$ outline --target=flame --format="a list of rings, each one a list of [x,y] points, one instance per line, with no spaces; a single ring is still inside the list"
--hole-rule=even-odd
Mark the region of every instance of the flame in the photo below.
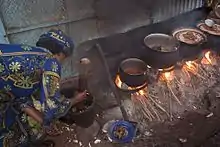
[[[119,75],[117,75],[115,81],[115,83],[118,88],[122,88],[123,86],[123,82],[121,80]],[[136,87],[130,87],[125,84],[127,89],[129,90],[133,90],[140,89],[143,85]]]
[[[212,65],[216,63],[216,58],[215,60],[214,56],[211,55],[211,51],[207,51],[201,61],[202,64],[208,65]]]
[[[183,66],[183,70],[188,71],[196,75],[198,72],[198,68],[199,68],[197,63],[194,61],[189,61],[185,62],[185,65]]]
[[[171,81],[174,79],[174,71],[172,71],[163,73],[162,74],[160,78],[161,79],[164,81],[170,82]]]
[[[147,88],[143,88],[145,89],[142,89],[130,95],[137,96],[146,96],[147,92]],[[121,80],[119,75],[117,75],[115,81],[115,83],[118,88],[122,88],[123,84],[123,82]],[[133,90],[138,89],[142,86],[138,87],[127,87],[128,90]],[[140,97],[135,97],[138,98]]]
[[[122,80],[121,82],[120,77],[121,76],[117,75],[115,81],[116,86],[120,88],[122,87]]]

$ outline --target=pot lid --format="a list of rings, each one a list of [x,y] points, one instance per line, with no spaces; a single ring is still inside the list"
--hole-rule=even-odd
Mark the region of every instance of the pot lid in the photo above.
[[[211,27],[208,26],[204,23],[199,23],[197,26],[199,29],[203,31],[212,35],[220,36],[220,25],[219,24],[215,24]]]
[[[161,52],[172,52],[177,51],[179,46],[179,42],[174,39],[173,37],[166,34],[156,33],[154,33],[149,35],[144,38],[144,43],[148,48]]]
[[[196,29],[192,28],[180,28],[182,29],[178,29],[173,32],[173,37],[180,41],[181,42],[192,45],[199,44],[200,44],[206,41],[206,35],[200,31]]]

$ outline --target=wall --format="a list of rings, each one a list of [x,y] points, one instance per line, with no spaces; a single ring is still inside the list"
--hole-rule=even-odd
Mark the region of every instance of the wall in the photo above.
[[[203,0],[154,0],[153,2],[149,0],[137,0],[139,1],[131,0],[45,0],[1,0],[0,6],[2,19],[6,32],[11,43],[23,43],[34,44],[39,35],[51,28],[55,27],[59,27],[73,37],[77,45],[78,44],[87,40],[120,32],[124,32],[137,27],[160,21],[192,9],[202,6]]]
[[[100,37],[107,36],[116,33],[125,32],[131,29],[152,23],[155,23],[179,14],[193,9],[203,5],[203,0],[130,0],[18,0],[1,0],[0,3],[1,20],[0,25],[0,41],[6,43],[8,42],[13,43],[22,43],[34,45],[40,34],[52,28],[60,28],[73,38],[77,46],[78,45],[85,41]],[[70,59],[68,66],[72,67],[73,61]],[[65,73],[72,72],[69,71]]]

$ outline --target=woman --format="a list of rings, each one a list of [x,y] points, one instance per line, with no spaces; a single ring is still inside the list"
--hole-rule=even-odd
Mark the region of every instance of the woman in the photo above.
[[[6,146],[8,138],[18,137],[16,144],[19,145],[23,145],[33,138],[34,139],[39,138],[39,130],[46,130],[46,132],[50,132],[51,125],[53,121],[66,114],[71,107],[85,98],[86,92],[79,93],[75,98],[66,99],[59,91],[59,85],[61,73],[61,64],[67,57],[71,55],[74,47],[72,40],[61,31],[59,30],[52,30],[42,35],[41,35],[36,45],[38,47],[33,47],[25,45],[16,45],[0,44],[0,113],[0,124],[0,137],[2,145]]]

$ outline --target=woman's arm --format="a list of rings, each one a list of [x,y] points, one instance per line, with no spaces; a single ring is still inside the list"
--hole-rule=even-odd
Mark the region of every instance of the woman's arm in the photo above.
[[[43,77],[42,78],[41,97],[41,101],[43,108],[43,124],[46,126],[50,125],[51,121],[54,119],[56,119],[66,115],[66,114],[72,106],[79,102],[83,100],[83,99],[86,95],[86,92],[80,93],[75,97],[77,98],[68,99],[64,97],[64,96],[60,94],[60,84],[59,86],[60,80],[60,72],[61,68],[58,62],[54,59],[49,59],[51,60],[48,60],[44,67]]]
[[[42,113],[41,113],[37,110],[34,108],[30,107],[27,107],[23,108],[23,110],[27,115],[31,117],[36,121],[41,124],[43,124],[43,117]]]

